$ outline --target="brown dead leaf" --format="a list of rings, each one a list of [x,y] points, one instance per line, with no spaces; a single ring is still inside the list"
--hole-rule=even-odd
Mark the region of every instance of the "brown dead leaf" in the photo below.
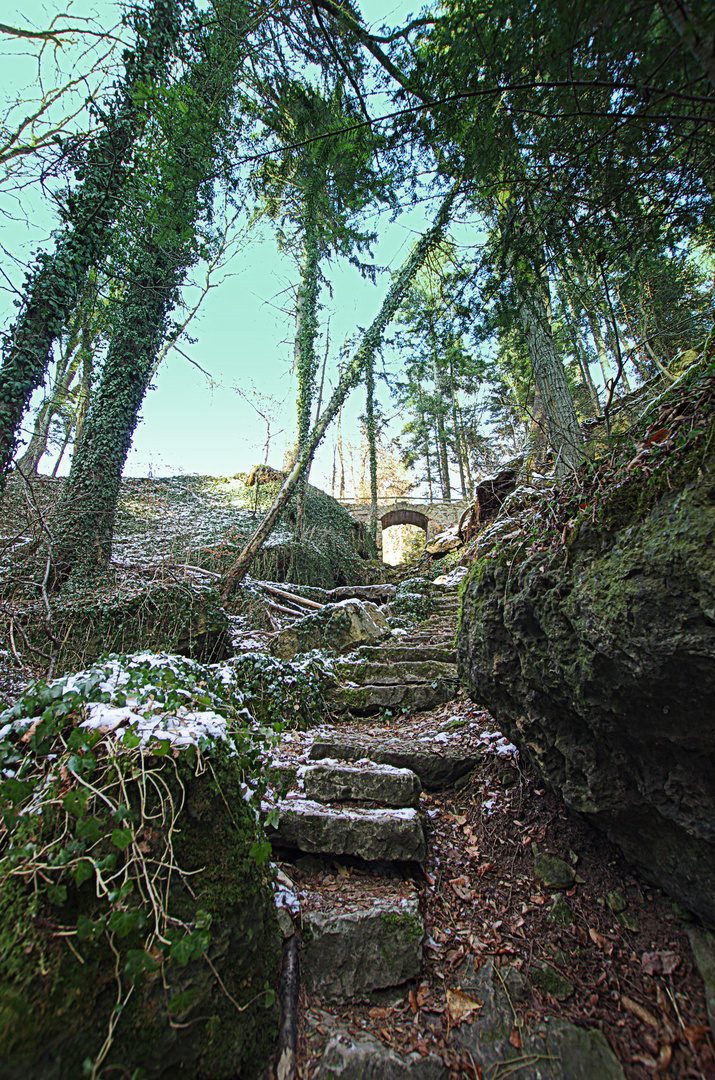
[[[493,869],[495,864],[492,862],[487,862],[478,868],[478,876],[481,878],[488,872]]]
[[[613,951],[613,943],[602,935],[596,930],[592,928],[589,928],[589,935],[594,944],[596,944],[606,955],[610,956]]]
[[[373,1019],[383,1020],[387,1018],[392,1010],[380,1007],[374,1007],[369,1010],[368,1015]]]
[[[624,1008],[643,1022],[656,1029],[659,1025],[658,1020],[645,1008],[625,995],[622,995],[620,1001]]]
[[[447,1006],[451,1019],[454,1024],[458,1025],[470,1015],[474,1012],[481,1008],[483,1003],[476,1001],[475,999],[459,990],[446,989]]]
[[[516,1050],[520,1051],[522,1048],[522,1044],[520,1034],[517,1028],[515,1026],[511,1032],[509,1038],[510,1043]]]
[[[658,1060],[658,1071],[662,1073],[666,1071],[671,1062],[672,1056],[672,1047],[668,1044],[666,1044],[661,1047]]]
[[[683,1026],[682,1033],[690,1044],[694,1051],[698,1051],[709,1031],[709,1027],[705,1026]]]
[[[416,997],[416,1000],[419,1007],[422,1007],[426,1004],[430,997],[430,991],[428,986],[421,986],[418,990]]]
[[[24,744],[28,743],[32,737],[37,727],[41,720],[36,720],[38,721],[33,722],[27,730],[21,737],[20,741]]]
[[[416,996],[414,990],[410,988],[408,996],[410,1006],[412,1013],[416,1015],[418,1012],[418,1006]]]
[[[680,965],[681,959],[677,953],[670,951],[656,951],[658,952],[643,953],[641,960],[641,967],[644,973],[653,976],[661,974],[666,975],[672,974]]]
[[[469,886],[469,882],[466,876],[452,879],[449,882],[455,895],[460,899],[466,901],[471,901],[473,898],[473,894]]]

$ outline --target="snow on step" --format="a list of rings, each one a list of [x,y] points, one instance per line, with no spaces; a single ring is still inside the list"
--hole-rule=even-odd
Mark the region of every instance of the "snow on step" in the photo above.
[[[276,827],[267,831],[268,838],[277,844],[311,853],[348,854],[368,860],[423,862],[426,856],[426,844],[421,818],[414,809],[352,809],[328,807],[309,799],[284,799],[278,805],[280,819]]]
[[[456,746],[453,750],[449,744],[449,737],[442,733],[442,738],[431,740],[434,745],[403,742],[396,740],[380,740],[367,738],[341,737],[316,739],[310,750],[309,758],[314,761],[330,758],[355,761],[366,758],[374,762],[409,769],[416,773],[425,788],[434,790],[448,786],[473,769],[479,759],[475,753],[468,753]]]
[[[356,903],[328,911],[308,911],[303,914],[302,925],[306,945],[302,965],[312,990],[323,1002],[368,1000],[372,991],[400,985],[419,974],[421,969],[424,929],[417,897],[375,901],[365,906]]]
[[[346,800],[358,800],[376,802],[384,806],[417,808],[422,787],[418,776],[408,769],[365,761],[350,765],[326,758],[320,764],[306,766],[303,771],[304,790],[307,797],[320,802],[338,802]]]

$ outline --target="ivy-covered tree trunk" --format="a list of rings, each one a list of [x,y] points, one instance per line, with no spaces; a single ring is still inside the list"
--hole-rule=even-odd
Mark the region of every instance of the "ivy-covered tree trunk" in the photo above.
[[[125,72],[102,128],[92,142],[79,171],[84,179],[67,198],[63,213],[64,222],[54,252],[38,254],[25,279],[23,304],[14,326],[6,333],[3,344],[3,363],[0,372],[0,495],[16,449],[21,421],[34,390],[43,383],[52,355],[53,346],[66,326],[86,284],[88,269],[102,258],[132,162],[134,144],[147,119],[141,90],[162,79],[180,34],[183,0],[154,0],[146,18],[139,11],[133,16],[138,42],[126,55]]]
[[[305,199],[305,226],[303,260],[296,304],[296,331],[294,351],[298,390],[297,397],[297,457],[301,453],[310,431],[317,370],[316,341],[318,330],[317,312],[319,289],[319,270],[320,254],[318,212],[317,180],[309,184]],[[304,523],[304,501],[310,466],[308,465],[299,485],[297,521],[298,534],[302,534]]]
[[[241,26],[221,23],[202,43],[204,54],[195,64],[187,80],[187,111],[178,111],[167,138],[169,156],[164,165],[161,198],[156,200],[131,269],[130,284],[122,298],[120,314],[73,460],[54,522],[53,571],[55,587],[63,584],[74,570],[83,575],[107,564],[110,555],[115,511],[122,471],[169,316],[187,269],[196,260],[195,225],[213,192],[208,184],[215,167],[217,137],[227,125],[237,67],[243,56],[245,45]]]
[[[548,294],[548,282],[534,264],[527,265],[523,255],[512,255],[510,259],[512,277],[517,295],[518,315],[527,346],[535,382],[547,420],[549,439],[554,453],[556,476],[563,476],[579,467],[583,457],[584,438],[576,414],[563,363],[557,353],[549,316],[550,302]]]
[[[374,356],[369,356],[366,367],[366,426],[368,445],[368,451],[370,486],[370,507],[369,530],[373,539],[377,540],[377,510],[378,498],[377,475],[376,423],[375,414],[374,385]]]
[[[163,337],[166,317],[174,301],[179,268],[167,252],[147,250],[143,266],[137,267],[132,285],[123,298],[121,320],[115,330],[99,383],[86,419],[82,434],[76,446],[68,481],[64,489],[54,522],[53,578],[55,586],[62,584],[76,566],[89,572],[105,566],[110,557],[115,512],[121,475],[147,387],[153,361]]]

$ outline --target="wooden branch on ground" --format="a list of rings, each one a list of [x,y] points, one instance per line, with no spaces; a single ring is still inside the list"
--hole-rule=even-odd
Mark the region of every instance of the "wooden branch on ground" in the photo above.
[[[283,965],[281,975],[280,994],[281,1016],[276,1055],[276,1080],[296,1080],[297,1074],[297,1009],[300,981],[299,976],[298,937],[294,934],[283,944]]]
[[[294,608],[289,608],[267,599],[263,602],[273,609],[290,615],[298,619],[305,617],[303,612]]]
[[[322,610],[324,605],[319,603],[277,588],[260,581],[259,585],[261,588],[277,596],[290,601],[299,606],[313,609]]]

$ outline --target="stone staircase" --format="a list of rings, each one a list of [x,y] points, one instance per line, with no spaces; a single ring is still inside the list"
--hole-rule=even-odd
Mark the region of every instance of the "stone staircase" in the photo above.
[[[428,710],[453,699],[459,693],[454,641],[459,603],[457,589],[443,589],[433,597],[432,611],[428,619],[413,629],[392,636],[390,640],[379,645],[363,646],[333,665],[334,684],[326,695],[334,714],[364,717],[386,710],[417,711]]]
[[[273,804],[279,812],[278,824],[267,832],[280,863],[278,904],[285,935],[299,930],[302,941],[301,978],[312,996],[327,1007],[380,1002],[390,992],[405,996],[405,984],[421,975],[424,931],[417,886],[428,851],[423,816],[419,810],[421,791],[445,788],[474,767],[475,759],[440,742],[423,743],[365,732],[353,723],[348,730],[321,731],[309,741],[305,762],[297,767],[278,761],[276,774],[293,787]],[[430,617],[417,628],[395,635],[382,645],[363,647],[333,665],[335,684],[330,693],[331,710],[347,720],[369,716],[387,709],[427,710],[454,698],[458,691],[454,638],[458,605],[456,589],[436,595]],[[317,1080],[335,1076],[426,1077],[442,1080],[448,1075],[440,1057],[431,1053],[406,1063],[374,1040],[346,1055],[344,1033],[326,1013],[322,1014],[329,1036],[325,1054],[312,1076]]]
[[[461,989],[445,991],[479,1012],[478,1023],[461,1025],[458,1017],[451,1044],[451,1061],[434,1041],[425,1043],[416,1025],[398,1051],[365,1028],[365,1019],[405,1005],[418,1025],[424,945],[435,946],[426,935],[422,903],[430,837],[420,807],[434,806],[430,793],[452,787],[478,764],[481,751],[452,734],[453,723],[437,717],[432,725],[387,724],[357,720],[308,733],[286,733],[271,774],[284,795],[273,795],[269,805],[278,810],[278,822],[267,831],[278,864],[276,902],[286,946],[301,942],[300,980],[306,991],[301,1021],[311,1061],[299,1070],[304,1080],[447,1080],[451,1077],[479,1075],[473,1061],[482,1061],[483,1076],[509,1076],[511,1080],[540,1080],[545,1062],[552,1080],[623,1080],[623,1073],[600,1030],[585,1031],[566,1020],[546,1021],[515,1043],[515,1001],[521,1005],[529,984],[515,967],[502,976],[490,956],[481,967],[469,955],[454,976]],[[362,649],[336,666],[342,677],[348,670],[365,696],[359,703],[365,714],[389,707],[382,693],[396,691],[389,705],[431,708],[457,695],[457,681],[453,641],[457,610],[456,593],[440,596],[428,621],[393,643]],[[295,1041],[290,1069],[278,1064],[275,1080],[296,1080]],[[345,714],[355,709],[344,682],[333,693],[344,694]],[[453,1064],[461,1050],[473,1067],[467,1074]]]
[[[409,743],[365,739],[354,733],[348,737],[317,738],[309,748],[309,762],[296,771],[296,788],[277,803],[281,819],[268,835],[284,870],[279,873],[279,883],[290,897],[291,921],[280,911],[285,935],[299,929],[302,940],[301,978],[311,996],[323,1006],[344,1006],[381,1003],[391,991],[405,997],[405,984],[421,975],[424,929],[417,886],[427,851],[423,818],[419,810],[421,790],[452,774],[443,771],[441,748],[416,750]],[[415,1055],[414,1068],[399,1059],[388,1062],[389,1051],[374,1039],[355,1054],[347,1053],[342,1027],[326,1012],[319,1015],[329,1039],[324,1056],[311,1076],[316,1080],[337,1076],[427,1077],[442,1080],[448,1075],[440,1057]],[[386,756],[413,764],[413,769],[374,759]],[[371,1065],[367,1071],[363,1058],[367,1050]]]

